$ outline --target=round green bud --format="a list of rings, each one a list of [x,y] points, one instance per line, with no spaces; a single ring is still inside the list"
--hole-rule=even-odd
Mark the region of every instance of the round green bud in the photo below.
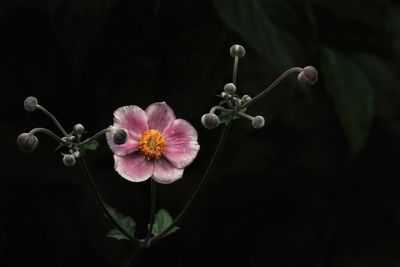
[[[256,116],[252,121],[252,126],[257,129],[261,128],[263,127],[265,123],[265,119],[261,116]]]
[[[243,95],[241,99],[241,104],[245,104],[249,102],[252,98],[248,95]]]
[[[237,89],[236,90],[236,86],[232,83],[229,83],[224,86],[224,91],[230,95],[234,95],[235,94]]]
[[[318,79],[318,71],[312,66],[307,66],[300,72],[298,76],[298,80],[302,83],[312,85],[316,83]]]
[[[70,154],[65,154],[63,158],[63,161],[64,165],[70,167],[70,166],[74,166],[76,162],[76,160],[74,156]]]
[[[36,98],[32,96],[28,97],[24,100],[24,109],[29,112],[33,112],[37,108],[38,102],[37,98]]]
[[[220,121],[217,115],[210,113],[206,114],[204,114],[201,118],[201,122],[203,126],[207,129],[213,129],[217,127],[219,125]]]
[[[20,149],[25,152],[31,152],[37,148],[39,142],[37,137],[35,135],[28,133],[23,133],[19,135],[17,139],[17,144]]]
[[[243,46],[236,44],[232,46],[231,45],[230,52],[230,53],[232,57],[236,57],[241,58],[245,56],[246,52]]]
[[[73,128],[73,132],[79,135],[83,135],[85,131],[84,126],[81,124],[76,124]]]

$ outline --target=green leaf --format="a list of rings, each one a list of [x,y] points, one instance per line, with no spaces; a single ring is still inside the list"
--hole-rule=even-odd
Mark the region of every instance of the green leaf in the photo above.
[[[153,223],[152,233],[154,236],[158,235],[171,224],[173,220],[169,213],[164,209],[162,209],[158,211],[156,215],[154,225]],[[166,235],[165,233],[164,237],[169,235],[179,230],[179,227],[174,226]]]
[[[279,72],[292,66],[300,64],[304,61],[301,57],[304,55],[302,47],[298,41],[282,29],[273,24],[258,0],[214,0],[213,3],[224,22],[235,31],[239,33],[242,37],[248,41],[251,46]]]
[[[350,146],[351,154],[354,156],[362,149],[368,137],[371,125],[375,112],[374,100],[375,97],[374,90],[368,78],[355,61],[336,51],[325,46],[322,50],[321,66],[326,89],[334,104],[334,107],[340,119],[343,128]]]
[[[106,207],[110,214],[117,223],[128,233],[132,236],[134,237],[136,224],[133,218],[124,215],[118,211],[114,208],[105,203]],[[107,238],[108,237],[114,238],[118,240],[125,239],[129,239],[129,238],[125,236],[122,232],[117,229],[113,229],[107,234]]]
[[[93,151],[97,149],[99,145],[99,142],[95,139],[92,140],[86,144],[85,145],[84,147],[87,149],[92,150],[93,150]]]
[[[129,238],[127,237],[121,232],[117,229],[113,229],[109,231],[106,236],[112,238],[119,240],[129,240]]]

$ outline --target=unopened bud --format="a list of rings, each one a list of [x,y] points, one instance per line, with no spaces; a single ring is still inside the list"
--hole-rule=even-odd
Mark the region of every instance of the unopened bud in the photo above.
[[[17,139],[17,144],[20,149],[25,152],[31,152],[37,148],[39,142],[37,137],[35,135],[28,133],[23,133],[19,135]]]
[[[240,58],[244,57],[246,52],[243,46],[236,44],[232,46],[231,45],[230,52],[230,53],[232,57],[236,57]]]
[[[32,96],[28,97],[24,100],[24,109],[29,112],[32,112],[37,108],[38,102],[37,98],[36,98]]]
[[[312,66],[307,66],[299,73],[298,78],[299,81],[306,84],[312,85],[316,83],[318,79],[318,71]]]
[[[232,95],[234,95],[236,92],[236,87],[233,83],[229,83],[224,86],[224,91],[229,94]]]
[[[83,135],[85,131],[84,126],[81,124],[76,124],[73,128],[73,132],[79,135]]]
[[[261,116],[256,116],[252,121],[252,126],[257,129],[261,128],[263,127],[265,123],[265,119]]]
[[[64,165],[69,167],[75,165],[76,161],[75,157],[73,155],[69,154],[65,154],[63,158],[63,161]]]
[[[241,104],[245,104],[249,102],[252,98],[248,95],[243,95],[241,99]]]
[[[203,126],[207,129],[212,129],[216,128],[219,124],[220,121],[217,115],[210,113],[206,114],[204,114],[201,118],[201,122]]]
[[[221,91],[221,97],[225,99],[229,96],[224,90],[222,93]]]
[[[112,136],[113,138],[113,142],[118,145],[122,145],[123,144],[127,141],[128,137],[128,133],[127,130],[123,129],[124,128],[119,128],[114,132]]]

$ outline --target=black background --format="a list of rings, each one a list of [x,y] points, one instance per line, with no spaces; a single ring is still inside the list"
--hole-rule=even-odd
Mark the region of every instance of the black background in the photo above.
[[[193,164],[185,170],[185,178],[171,185],[159,185],[158,208],[166,208],[172,215],[176,215],[190,195],[205,169],[222,128],[210,132],[201,127],[200,117],[219,101],[215,96],[230,79],[233,61],[228,52],[232,44],[239,43],[246,47],[247,55],[239,62],[238,93],[257,94],[289,67],[312,65],[318,68],[321,80],[312,87],[299,85],[294,74],[278,86],[275,91],[249,109],[249,115],[263,115],[268,123],[262,130],[256,130],[244,119],[235,121],[217,168],[177,233],[164,239],[141,256],[139,266],[390,266],[399,266],[400,262],[399,102],[400,6],[391,1],[257,0],[172,1],[154,0],[2,0],[0,4],[0,73],[1,107],[0,266],[123,266],[133,253],[135,247],[127,241],[119,241],[105,237],[111,226],[97,205],[85,178],[78,167],[68,168],[63,165],[59,154],[52,152],[56,144],[49,138],[39,134],[40,145],[32,154],[26,154],[18,150],[15,142],[18,135],[35,127],[57,129],[41,112],[26,113],[22,105],[25,97],[33,95],[69,129],[81,122],[91,134],[112,124],[112,112],[120,106],[134,104],[144,108],[153,102],[165,101],[175,110],[176,116],[190,121],[198,131],[201,150]],[[103,138],[98,150],[87,154],[88,162],[103,197],[113,206],[137,221],[137,236],[143,237],[149,214],[149,183],[131,184],[113,171],[113,158]]]

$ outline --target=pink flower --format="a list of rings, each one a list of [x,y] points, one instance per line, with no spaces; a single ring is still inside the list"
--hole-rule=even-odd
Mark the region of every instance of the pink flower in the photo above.
[[[145,181],[151,177],[157,182],[165,184],[171,183],[181,178],[184,170],[194,159],[199,151],[200,147],[197,141],[197,132],[191,124],[182,119],[176,119],[174,112],[165,102],[158,102],[150,105],[144,112],[140,107],[132,105],[118,108],[114,113],[114,127],[123,128],[128,131],[128,139],[124,144],[118,145],[113,142],[111,133],[107,133],[107,141],[114,154],[115,164],[115,170],[124,178],[130,181],[137,182]]]

